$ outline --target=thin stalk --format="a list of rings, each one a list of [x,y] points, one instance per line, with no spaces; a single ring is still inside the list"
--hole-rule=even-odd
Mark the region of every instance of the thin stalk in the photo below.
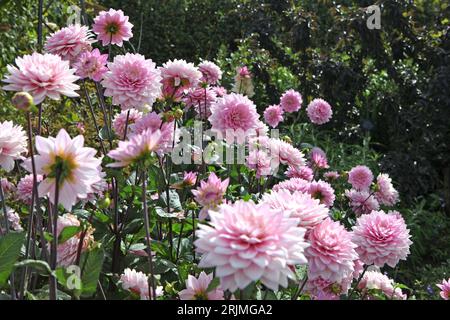
[[[129,119],[130,113],[130,109],[128,109],[125,125],[125,127],[123,139],[125,141],[127,136],[128,126]]]
[[[179,235],[178,237],[178,241],[176,253],[176,262],[177,262],[179,258],[179,254],[181,242],[182,236],[183,231],[185,222],[183,218],[182,222]]]
[[[363,272],[361,274],[358,278],[357,282],[350,292],[348,296],[349,300],[351,298],[354,292],[357,288],[364,275],[367,270],[369,266],[370,265],[365,265],[367,266],[364,266]]]
[[[55,191],[53,211],[53,221],[52,233],[53,237],[51,245],[51,268],[54,272],[56,270],[57,262],[57,246],[58,242],[57,229],[58,211],[59,195],[59,187],[61,171],[60,168],[56,168],[55,187]],[[50,282],[49,286],[50,290],[50,300],[57,300],[57,282],[56,277],[50,276]]]
[[[294,295],[291,300],[297,300],[297,299],[303,290],[305,286],[308,279],[307,275],[302,283],[301,281],[298,288],[298,289]]]
[[[95,113],[94,110],[89,94],[85,84],[85,83],[84,79],[82,82],[82,86],[85,94],[86,100],[88,103],[93,120],[94,125],[97,133],[104,156],[105,155],[107,154],[102,138],[100,136],[100,130],[95,117]]]

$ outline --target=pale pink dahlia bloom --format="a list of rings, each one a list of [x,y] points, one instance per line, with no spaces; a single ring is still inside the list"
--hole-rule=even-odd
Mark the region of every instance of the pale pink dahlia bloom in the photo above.
[[[312,165],[316,168],[322,169],[326,169],[329,168],[328,162],[327,159],[326,154],[321,148],[315,147],[311,149],[310,156],[311,161]]]
[[[266,147],[270,148],[270,155],[273,161],[277,161],[279,163],[287,165],[295,169],[299,169],[304,166],[306,162],[303,153],[298,149],[291,145],[291,144],[279,139],[272,138],[268,140],[268,144]]]
[[[22,155],[27,151],[27,140],[26,133],[20,125],[14,125],[12,121],[5,121],[0,123],[0,166],[9,173],[14,167],[14,160],[22,159]]]
[[[261,280],[264,285],[273,290],[277,290],[279,286],[288,287],[288,278],[295,279],[295,275],[290,267],[295,265],[308,263],[302,251],[309,245],[304,241],[305,229],[298,226],[299,220],[291,217],[281,210],[272,209],[266,204],[257,205],[251,201],[247,202],[240,200],[233,204],[223,204],[215,211],[210,211],[211,225],[201,224],[195,244],[198,252],[203,254],[199,266],[203,268],[216,268],[215,275],[220,278],[222,288],[233,292],[238,289],[244,289],[253,281]]]
[[[353,189],[345,191],[345,196],[349,199],[350,203],[349,204],[353,211],[356,215],[367,214],[375,210],[379,210],[379,203],[373,195],[367,191],[359,191]]]
[[[153,152],[157,152],[160,146],[161,134],[160,130],[153,131],[149,129],[139,134],[133,134],[128,141],[119,141],[118,148],[111,150],[108,154],[108,156],[117,161],[106,166],[113,167],[125,167],[129,165],[146,159],[151,156]]]
[[[369,290],[379,290],[389,299],[402,300],[406,300],[406,296],[400,288],[394,288],[394,281],[387,276],[378,271],[367,271],[359,283],[357,288],[362,292],[366,299],[371,299],[375,298],[371,296]]]
[[[370,169],[366,166],[362,165],[358,165],[351,169],[348,174],[348,181],[352,186],[354,189],[359,190],[368,190],[370,187],[373,180],[373,175]]]
[[[191,186],[195,185],[195,184],[197,180],[198,173],[196,172],[188,171],[190,172],[185,172],[184,175],[183,180],[183,184],[186,186]]]
[[[142,118],[143,115],[144,114],[136,109],[132,108],[127,110],[123,110],[115,116],[112,122],[112,126],[115,133],[122,139],[125,135],[125,127],[127,127],[127,136],[131,133],[132,127],[133,124],[138,120]],[[128,118],[128,126],[126,125],[127,121],[127,116]]]
[[[315,99],[310,102],[310,103],[307,108],[307,114],[309,118],[312,123],[321,125],[322,124],[329,122],[332,116],[332,109],[330,105],[325,100],[321,99]]]
[[[3,87],[4,90],[15,91],[24,91],[29,93],[33,98],[35,104],[39,104],[47,97],[53,100],[59,100],[61,95],[72,97],[76,97],[80,96],[74,91],[79,89],[79,86],[73,83],[80,78],[74,75],[75,69],[69,69],[69,61],[63,61],[60,56],[52,54],[40,54],[35,52],[31,55],[26,55],[15,59],[17,67],[10,65],[7,66],[8,74],[3,81],[10,84]]]
[[[308,194],[297,191],[292,193],[284,189],[277,191],[272,191],[269,195],[269,193],[264,194],[260,202],[267,204],[274,209],[280,209],[289,214],[291,217],[299,219],[299,226],[309,230],[313,228],[323,220],[329,216],[329,210],[322,204],[318,200],[314,199]]]
[[[186,289],[180,291],[179,294],[180,300],[224,300],[224,293],[222,289],[216,288],[210,291],[207,290],[210,284],[213,279],[213,274],[207,274],[202,271],[197,279],[193,275],[188,275],[188,279],[186,281]]]
[[[203,207],[199,215],[199,219],[202,220],[208,217],[208,210],[214,209],[218,206],[224,202],[223,198],[226,192],[227,188],[229,184],[229,178],[222,181],[220,178],[219,179],[213,171],[208,177],[208,181],[201,181],[199,186],[196,190],[192,190],[196,202],[197,202]]]
[[[308,260],[308,279],[313,280],[320,277],[322,280],[333,282],[340,282],[344,279],[352,277],[354,270],[354,262],[358,257],[355,250],[356,246],[352,241],[352,234],[345,229],[340,223],[327,218],[309,232],[308,241],[311,245],[306,249],[305,254]]]
[[[208,87],[209,88],[193,88],[189,90],[183,100],[188,108],[193,107],[195,110],[199,118],[203,119],[207,119],[211,114],[211,108],[212,104],[216,102],[217,97],[215,92],[212,88]]]
[[[140,300],[149,300],[150,296],[149,289],[148,277],[143,272],[137,271],[134,269],[126,268],[120,277],[120,281],[123,289],[130,291],[140,296]],[[163,287],[158,285],[155,289],[155,293],[156,297],[163,296]]]
[[[298,111],[301,107],[303,101],[300,93],[292,89],[288,90],[281,96],[280,101],[280,105],[282,109],[286,112],[290,112],[289,113]]]
[[[147,106],[152,106],[154,102],[160,95],[160,83],[161,78],[160,73],[155,64],[151,59],[145,59],[144,55],[127,53],[128,54],[115,56],[113,62],[108,63],[109,71],[104,75],[104,79],[101,83],[105,89],[105,96],[110,96],[114,105],[120,105],[122,109],[136,108],[142,110]]]
[[[30,204],[31,202],[33,186],[33,175],[31,174],[27,174],[29,175],[24,176],[19,182],[17,186],[17,198],[26,204]],[[43,176],[38,174],[36,177],[37,181],[37,183],[39,183],[43,180]]]
[[[374,195],[377,200],[383,205],[392,206],[397,203],[399,199],[399,195],[397,191],[393,186],[392,181],[388,174],[380,174],[377,176],[375,189],[376,191]]]
[[[254,149],[256,150],[249,151],[249,154],[247,158],[246,165],[249,168],[256,171],[256,176],[257,178],[265,176],[268,176],[272,174],[271,159],[265,151]]]
[[[236,74],[234,80],[234,84],[232,90],[232,91],[236,93],[245,95],[250,98],[254,95],[254,88],[252,80],[252,76],[250,72],[246,66],[242,66],[244,67],[238,67],[236,70]]]
[[[222,77],[222,72],[220,68],[214,63],[209,61],[202,61],[198,66],[199,71],[202,73],[202,78],[199,80],[210,85],[218,84],[217,83]]]
[[[273,128],[277,127],[280,122],[283,121],[283,114],[284,112],[282,108],[278,105],[272,105],[268,107],[267,107],[264,112],[264,118],[267,124],[268,124]]]
[[[337,180],[340,176],[338,172],[336,171],[327,171],[329,172],[325,172],[323,176],[324,176],[324,178],[330,181],[332,181]]]
[[[127,41],[133,36],[132,31],[133,25],[129,21],[129,17],[124,15],[123,10],[115,10],[111,8],[109,11],[102,11],[94,18],[93,31],[97,35],[103,46],[110,44],[117,44],[120,48],[123,44],[123,41]]]
[[[299,191],[305,193],[307,193],[309,189],[309,181],[299,178],[291,178],[291,179],[280,182],[277,184],[273,186],[273,190],[276,191],[283,189],[289,190],[291,192]]]
[[[3,191],[4,196],[7,197],[13,193],[17,192],[16,191],[16,188],[13,183],[12,183],[6,178],[1,178],[0,181],[0,185]]]
[[[178,101],[182,98],[183,94],[192,88],[196,87],[202,77],[202,73],[191,63],[188,63],[184,60],[176,60],[170,60],[162,65],[164,66],[159,68],[162,78],[161,82],[163,87],[162,91],[163,97]]]
[[[45,175],[45,179],[41,181],[38,187],[39,197],[48,196],[51,203],[54,203],[56,184],[56,176],[58,171],[60,172],[59,183],[59,203],[63,205],[67,210],[71,210],[72,206],[76,203],[78,199],[85,199],[92,190],[92,185],[101,179],[98,170],[102,160],[95,158],[97,151],[92,148],[84,147],[84,137],[80,135],[72,139],[64,129],[61,129],[55,138],[53,137],[45,138],[41,136],[37,136],[35,141],[37,153],[35,157],[36,168],[37,174]],[[32,172],[31,159],[27,158],[23,165],[29,172]]]
[[[315,199],[321,200],[320,201],[320,202],[328,207],[332,207],[334,203],[335,199],[335,194],[334,190],[329,183],[328,183],[321,180],[317,181],[313,181],[309,183],[309,186],[307,192]]]
[[[307,166],[302,166],[299,168],[295,168],[289,167],[287,171],[285,173],[287,177],[292,178],[299,178],[303,179],[307,181],[312,181],[314,177],[314,174],[312,169]]]
[[[20,216],[12,209],[7,207],[6,209],[8,221],[9,223],[9,228],[15,231],[23,231],[23,229],[20,223]],[[1,215],[3,218],[3,209]]]
[[[93,35],[89,30],[87,26],[82,26],[78,24],[70,25],[59,30],[53,33],[48,36],[44,48],[46,52],[60,56],[64,60],[71,62],[69,63],[75,62],[81,53],[92,50],[91,44],[94,42]]]
[[[217,97],[222,97],[226,95],[227,93],[227,89],[221,86],[216,86],[212,87],[212,89],[215,93]]]
[[[361,261],[367,265],[374,264],[375,266],[382,267],[386,264],[394,268],[400,260],[405,260],[410,251],[409,249],[411,244],[410,235],[404,220],[398,212],[390,210],[387,214],[382,211],[373,211],[369,214],[363,215],[357,219],[356,224],[353,228],[353,242],[358,246],[356,250]]]
[[[441,289],[440,296],[445,300],[449,300],[450,298],[450,278],[447,280],[443,279],[441,284],[437,284],[435,285]]]
[[[76,70],[75,74],[79,76],[81,79],[88,78],[98,82],[101,81],[104,75],[108,70],[106,66],[108,58],[108,54],[101,54],[98,49],[95,49],[91,51],[86,51],[80,54],[78,58],[73,64],[73,66]]]

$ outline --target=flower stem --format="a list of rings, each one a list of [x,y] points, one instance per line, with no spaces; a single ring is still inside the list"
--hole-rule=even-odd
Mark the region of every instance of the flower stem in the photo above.
[[[51,263],[50,265],[52,270],[55,271],[57,264],[57,248],[58,240],[57,229],[58,213],[59,191],[60,178],[61,174],[61,170],[58,166],[56,169],[55,186],[55,191],[53,211],[53,219],[52,224],[53,222],[52,231],[53,237],[51,245]],[[51,275],[49,279],[50,283],[49,282],[50,294],[50,300],[57,300],[57,281],[55,277]]]

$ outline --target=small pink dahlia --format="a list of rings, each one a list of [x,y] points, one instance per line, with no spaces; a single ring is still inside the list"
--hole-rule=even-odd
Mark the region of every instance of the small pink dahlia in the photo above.
[[[268,140],[268,146],[270,149],[270,155],[273,161],[283,164],[285,164],[295,169],[299,169],[304,166],[306,162],[303,153],[298,149],[291,145],[291,144],[279,139],[272,138]]]
[[[199,71],[202,73],[202,77],[200,80],[201,82],[206,83],[210,85],[215,85],[222,77],[222,72],[220,68],[214,63],[209,61],[202,61],[198,66]]]
[[[123,110],[115,116],[112,122],[112,126],[114,131],[119,137],[119,138],[123,138],[125,135],[125,130],[127,119],[128,116],[127,136],[131,133],[131,129],[133,124],[137,121],[142,118],[143,115],[144,114],[136,109],[132,108],[127,110]]]
[[[246,165],[249,168],[256,171],[256,176],[257,178],[265,176],[268,176],[272,174],[271,160],[267,153],[261,150],[260,150],[254,149],[256,150],[249,151],[249,154],[247,158]]]
[[[149,290],[148,278],[143,272],[137,271],[134,269],[126,268],[120,277],[120,281],[123,289],[130,291],[140,296],[140,300],[149,300],[150,297]],[[163,295],[163,286],[158,286],[155,291],[156,297]]]
[[[332,116],[332,109],[330,105],[325,100],[321,99],[315,99],[310,102],[310,103],[307,108],[307,114],[309,118],[312,123],[321,125],[322,124],[329,122]]]
[[[6,207],[6,211],[7,217],[9,224],[9,228],[14,231],[23,231],[23,229],[20,223],[20,217],[17,212],[16,213],[13,209]],[[2,216],[3,219],[3,209],[1,214]],[[1,225],[0,227],[1,229]]]
[[[309,181],[299,178],[291,178],[291,179],[280,182],[277,184],[273,186],[273,190],[276,191],[283,189],[289,190],[291,192],[299,191],[305,193],[307,193],[309,189]]]
[[[303,179],[307,181],[312,181],[314,177],[314,174],[312,169],[307,166],[302,166],[299,168],[295,168],[289,167],[287,171],[285,173],[287,177],[292,178],[299,178]]]
[[[186,186],[191,186],[195,185],[195,184],[197,180],[198,173],[196,172],[188,171],[190,172],[185,172],[184,175],[183,180],[183,184]]]
[[[189,90],[183,100],[185,103],[187,108],[193,107],[197,114],[200,119],[207,119],[211,114],[211,108],[212,104],[216,102],[217,98],[215,91],[212,88],[208,87],[206,88],[193,88]]]
[[[26,133],[20,125],[14,125],[12,121],[5,121],[0,123],[0,166],[9,173],[14,167],[14,160],[22,159],[22,155],[27,151],[27,140]]]
[[[1,178],[0,181],[0,187],[2,188],[4,196],[7,197],[16,192],[16,188],[13,183],[12,183],[6,178]]]
[[[224,300],[224,292],[218,288],[208,291],[208,287],[213,279],[213,274],[207,274],[202,271],[197,279],[193,275],[188,275],[188,279],[186,281],[186,289],[179,292],[180,300]]]
[[[377,200],[382,204],[388,206],[392,206],[397,203],[399,199],[399,195],[397,191],[393,186],[392,181],[388,174],[380,174],[377,176],[375,189],[376,191],[374,195]]]
[[[298,111],[301,107],[303,101],[300,93],[292,89],[288,90],[281,96],[280,101],[280,105],[282,109],[286,112],[290,112],[289,113]]]
[[[313,166],[314,167],[320,169],[325,169],[329,168],[329,167],[326,154],[321,148],[315,147],[311,149],[310,156],[311,162]]]
[[[348,181],[352,186],[354,189],[359,190],[368,190],[373,180],[373,175],[371,170],[366,166],[362,165],[358,165],[351,169],[348,174]]]
[[[31,174],[24,176],[19,182],[17,186],[17,198],[26,204],[30,204],[31,202],[33,186],[33,176],[34,175]],[[42,175],[38,175],[36,176],[37,180],[37,184],[43,180],[43,176]]]
[[[95,49],[91,51],[86,51],[80,54],[78,58],[73,64],[73,66],[76,70],[75,74],[79,76],[81,79],[88,78],[98,82],[101,81],[104,75],[108,70],[106,66],[108,58],[108,54],[101,54],[98,49]]]
[[[282,108],[278,105],[272,105],[268,107],[267,107],[264,112],[264,118],[266,122],[267,123],[273,128],[277,127],[280,122],[283,121],[283,114],[284,112]]]
[[[178,101],[181,99],[185,92],[192,88],[196,87],[202,77],[202,73],[191,63],[188,63],[184,60],[176,60],[170,60],[162,65],[164,66],[159,68],[162,78],[161,82],[163,87],[162,91],[163,97]]]
[[[337,180],[340,176],[338,172],[336,171],[328,171],[323,174],[324,178],[330,181],[332,181]]]
[[[335,194],[334,190],[329,183],[328,183],[321,180],[317,181],[313,181],[309,183],[309,187],[307,191],[314,199],[319,199],[321,203],[327,206],[328,207],[332,207],[334,203],[335,199]]]
[[[250,72],[246,66],[242,66],[244,67],[238,67],[236,70],[236,74],[234,80],[234,84],[232,90],[234,92],[240,94],[245,95],[250,98],[254,95],[254,88],[252,80],[252,76]]]
[[[389,299],[402,300],[406,300],[406,296],[400,288],[394,288],[394,281],[385,275],[378,271],[367,271],[359,283],[357,288],[362,292],[366,299],[375,299],[370,294],[370,290],[379,290]]]
[[[443,279],[441,284],[437,284],[435,285],[441,289],[440,296],[445,300],[449,300],[450,298],[450,278],[447,280]]]
[[[349,199],[351,208],[356,215],[367,214],[375,210],[379,210],[379,203],[373,195],[367,191],[359,191],[353,189],[345,191],[345,196]]]
[[[123,45],[123,41],[127,41],[133,36],[132,31],[133,25],[129,21],[129,17],[124,15],[123,10],[115,10],[111,8],[109,11],[102,11],[94,18],[93,31],[97,35],[103,46],[110,44],[115,44],[120,47]]]
[[[220,178],[219,179],[213,171],[208,177],[208,181],[201,181],[199,187],[195,190],[191,190],[194,196],[196,201],[203,207],[199,215],[199,219],[202,220],[209,216],[208,210],[214,209],[222,203],[223,203],[223,198],[226,192],[227,188],[229,184],[229,178],[222,181]]]

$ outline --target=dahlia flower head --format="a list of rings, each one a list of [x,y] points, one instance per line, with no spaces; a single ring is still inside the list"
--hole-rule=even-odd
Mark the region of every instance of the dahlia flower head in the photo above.
[[[388,174],[382,174],[382,173],[377,176],[374,196],[378,201],[380,203],[387,206],[392,206],[397,203],[399,199],[399,195],[397,191],[394,187],[392,183],[392,179],[390,178]]]
[[[321,203],[328,207],[332,207],[334,203],[335,199],[335,194],[334,190],[329,183],[326,182],[321,180],[317,180],[319,181],[311,181],[308,185],[307,193],[309,193],[314,199],[318,199]]]
[[[46,40],[44,48],[46,52],[60,56],[62,60],[66,60],[71,63],[75,62],[82,53],[92,49],[93,38],[93,34],[89,30],[87,26],[82,26],[79,24],[74,24],[63,28],[49,35]]]
[[[277,138],[271,138],[266,140],[266,142],[262,139],[262,147],[268,149],[270,152],[270,156],[273,162],[284,164],[288,166],[298,170],[302,167],[305,166],[306,162],[304,155],[301,151],[293,146],[289,143],[284,141]]]
[[[106,66],[108,59],[108,54],[101,54],[98,49],[94,49],[91,51],[85,51],[80,54],[77,59],[73,64],[73,66],[76,70],[75,74],[82,79],[88,78],[93,80],[97,82],[101,81],[104,75],[108,70]]]
[[[353,211],[357,215],[368,214],[375,210],[378,210],[380,206],[377,200],[373,194],[369,193],[369,191],[360,191],[353,189],[345,191],[345,196],[349,199],[350,203],[349,204]]]
[[[367,166],[361,165],[359,165],[354,167],[349,171],[348,176],[348,181],[352,186],[354,189],[359,190],[368,190],[370,187],[372,183],[374,177],[372,172]]]
[[[16,192],[16,188],[14,184],[10,182],[7,178],[1,178],[0,181],[0,187],[2,188],[4,196],[7,197],[11,195]]]
[[[0,122],[0,166],[7,172],[11,171],[14,167],[14,161],[22,159],[22,155],[27,151],[27,140],[26,133],[20,125],[16,125],[11,121]]]
[[[242,66],[244,67],[238,67],[236,70],[236,74],[234,78],[234,84],[232,90],[234,92],[240,94],[245,95],[250,98],[254,95],[254,88],[252,78],[252,76],[250,72],[246,66]]]
[[[300,166],[302,167],[298,168],[289,167],[285,173],[285,175],[289,178],[298,178],[303,179],[309,182],[313,180],[314,176],[313,170],[307,166]]]
[[[307,114],[311,122],[315,124],[321,125],[327,123],[331,119],[332,115],[332,109],[329,103],[322,99],[317,98],[311,101],[307,108]]]
[[[198,173],[196,172],[188,171],[190,172],[185,172],[184,175],[183,180],[183,184],[186,186],[191,186],[195,185],[195,184],[197,180]]]
[[[28,174],[21,179],[17,185],[17,191],[16,193],[19,200],[26,204],[31,204],[33,187],[33,174]],[[43,176],[39,174],[35,176],[38,184],[39,183],[43,180]]]
[[[220,178],[219,179],[213,171],[208,177],[207,181],[200,181],[200,186],[196,190],[192,190],[196,202],[197,202],[203,207],[199,215],[199,219],[203,220],[207,218],[209,214],[209,210],[216,209],[219,205],[223,203],[224,199],[223,198],[226,192],[227,188],[229,184],[229,178],[222,181]]]
[[[340,282],[344,279],[353,279],[354,263],[358,256],[355,250],[356,244],[352,242],[352,234],[345,229],[340,223],[327,218],[308,233],[308,243],[311,245],[306,249],[305,254],[308,260],[308,279],[314,280],[320,278],[326,281],[335,282]]]
[[[256,171],[256,177],[259,178],[264,176],[268,176],[273,174],[271,158],[265,151],[255,149],[250,151],[247,157],[246,166],[251,169]]]
[[[366,271],[360,282],[358,284],[357,288],[365,295],[367,299],[373,299],[374,297],[370,296],[369,291],[374,289],[379,290],[389,299],[402,300],[406,300],[407,296],[404,294],[400,288],[395,288],[394,281],[387,276],[376,270],[370,270]]]
[[[290,113],[298,111],[301,107],[303,101],[300,93],[292,89],[291,89],[289,90],[288,90],[281,96],[280,101],[280,105],[282,109],[286,112]]]
[[[443,279],[441,284],[436,284],[437,287],[441,290],[440,295],[444,300],[449,300],[450,298],[450,278],[447,280]]]
[[[29,93],[33,98],[35,104],[39,104],[47,97],[53,100],[59,100],[61,95],[72,97],[76,97],[80,96],[75,92],[80,87],[74,83],[80,78],[74,74],[76,69],[70,69],[68,61],[63,61],[60,56],[48,53],[43,54],[35,53],[16,58],[15,60],[17,67],[10,65],[7,66],[8,73],[3,81],[9,84],[2,88],[8,91],[24,91]]]
[[[321,148],[315,147],[311,149],[310,153],[310,157],[312,165],[316,168],[323,169],[325,169],[329,168],[328,162],[326,154]]]
[[[222,86],[216,86],[212,87],[212,89],[215,93],[217,97],[222,97],[226,95],[227,93],[227,89]]]
[[[264,112],[264,116],[265,122],[271,126],[272,128],[276,128],[281,121],[283,121],[283,114],[284,112],[282,108],[278,105],[272,105],[268,107],[267,107]]]
[[[363,215],[356,220],[356,224],[353,228],[353,241],[357,246],[356,250],[360,259],[364,264],[369,265],[374,264],[375,266],[382,267],[386,264],[393,268],[397,265],[400,260],[405,260],[410,253],[411,237],[404,220],[398,211],[390,211],[386,213],[382,211],[373,211],[369,214]]]
[[[198,85],[203,74],[195,67],[193,63],[188,63],[184,60],[175,59],[164,63],[162,67],[159,67],[160,73],[162,78],[161,82],[163,87],[162,92],[163,97],[171,99],[175,101],[180,101],[183,96],[189,89],[194,88]]]
[[[23,229],[20,223],[20,217],[17,212],[16,213],[13,209],[6,207],[6,213],[9,225],[9,228],[14,231],[23,231]],[[3,217],[3,211],[2,213],[2,219]]]
[[[160,73],[155,64],[151,59],[145,59],[144,55],[127,53],[124,55],[115,56],[113,62],[108,63],[109,71],[104,74],[104,78],[101,83],[105,90],[105,96],[112,97],[112,103],[119,106],[124,110],[134,108],[142,111],[151,106],[160,95],[161,89],[160,83],[161,79]]]
[[[210,61],[203,61],[198,65],[198,69],[202,74],[202,76],[200,80],[202,82],[210,85],[214,85],[218,83],[218,82],[222,77],[222,72],[220,68],[214,63]]]
[[[149,292],[148,278],[143,272],[137,271],[134,269],[126,268],[120,277],[120,281],[123,289],[127,290],[136,294],[139,295],[141,300],[149,300],[151,295]],[[158,285],[155,289],[155,293],[156,297],[163,296],[163,287]]]
[[[98,169],[102,161],[95,157],[97,151],[92,148],[84,147],[84,137],[80,135],[72,139],[64,129],[61,129],[56,137],[45,138],[41,136],[36,136],[35,143],[37,152],[34,156],[36,165],[36,173],[45,176],[45,179],[40,182],[38,188],[39,197],[48,196],[50,201],[54,204],[56,184],[56,178],[59,171],[59,201],[69,212],[77,200],[85,199],[92,190],[92,185],[101,179]],[[30,173],[32,172],[31,157],[24,161],[23,165]]]
[[[114,131],[119,138],[123,138],[125,135],[125,129],[127,126],[127,136],[132,133],[131,132],[132,126],[138,120],[142,118],[143,117],[143,113],[136,109],[132,108],[127,110],[123,110],[115,116],[112,122],[112,127]],[[128,119],[128,126],[127,123],[127,117]]]
[[[129,17],[124,15],[123,10],[116,10],[111,8],[109,11],[102,11],[94,18],[94,22],[92,30],[97,35],[97,39],[101,41],[103,46],[110,45],[108,44],[116,45],[120,47],[123,45],[123,41],[128,41],[133,35],[132,31],[133,25],[129,21]]]
[[[189,90],[183,100],[187,108],[194,108],[198,117],[201,119],[206,120],[211,114],[211,106],[216,102],[217,98],[216,93],[210,86],[206,88],[193,88]]]
[[[320,277],[316,277],[318,278],[310,279],[308,278],[305,285],[305,291],[314,297],[320,295],[320,294],[332,296],[339,296],[343,294],[347,294],[347,293],[351,286],[352,278],[348,277],[344,278],[338,282],[334,282],[329,280],[325,280]]]
[[[337,180],[340,176],[338,172],[336,171],[328,171],[324,173],[323,176],[326,180],[332,181]]]
[[[290,178],[290,179],[282,181],[277,184],[274,185],[272,189],[275,191],[280,191],[278,190],[284,189],[288,190],[291,192],[299,191],[303,193],[307,193],[309,189],[309,181],[305,180],[301,178]]]
[[[188,279],[186,281],[186,289],[180,291],[179,294],[180,300],[224,300],[224,293],[222,289],[216,288],[212,290],[208,291],[208,288],[213,279],[213,274],[206,274],[203,270],[196,279],[193,275],[188,275]]]
[[[288,287],[288,278],[295,279],[295,275],[290,268],[295,265],[308,263],[303,253],[308,244],[304,241],[305,229],[298,226],[299,220],[291,217],[281,210],[272,209],[266,204],[257,205],[252,201],[247,202],[240,200],[232,204],[222,204],[217,210],[209,212],[211,219],[210,225],[199,224],[198,238],[194,243],[198,252],[203,254],[199,264],[201,268],[215,268],[215,276],[220,278],[221,288],[233,292],[239,289],[244,289],[252,282],[260,280],[264,285],[273,290],[277,290],[279,286]]]

